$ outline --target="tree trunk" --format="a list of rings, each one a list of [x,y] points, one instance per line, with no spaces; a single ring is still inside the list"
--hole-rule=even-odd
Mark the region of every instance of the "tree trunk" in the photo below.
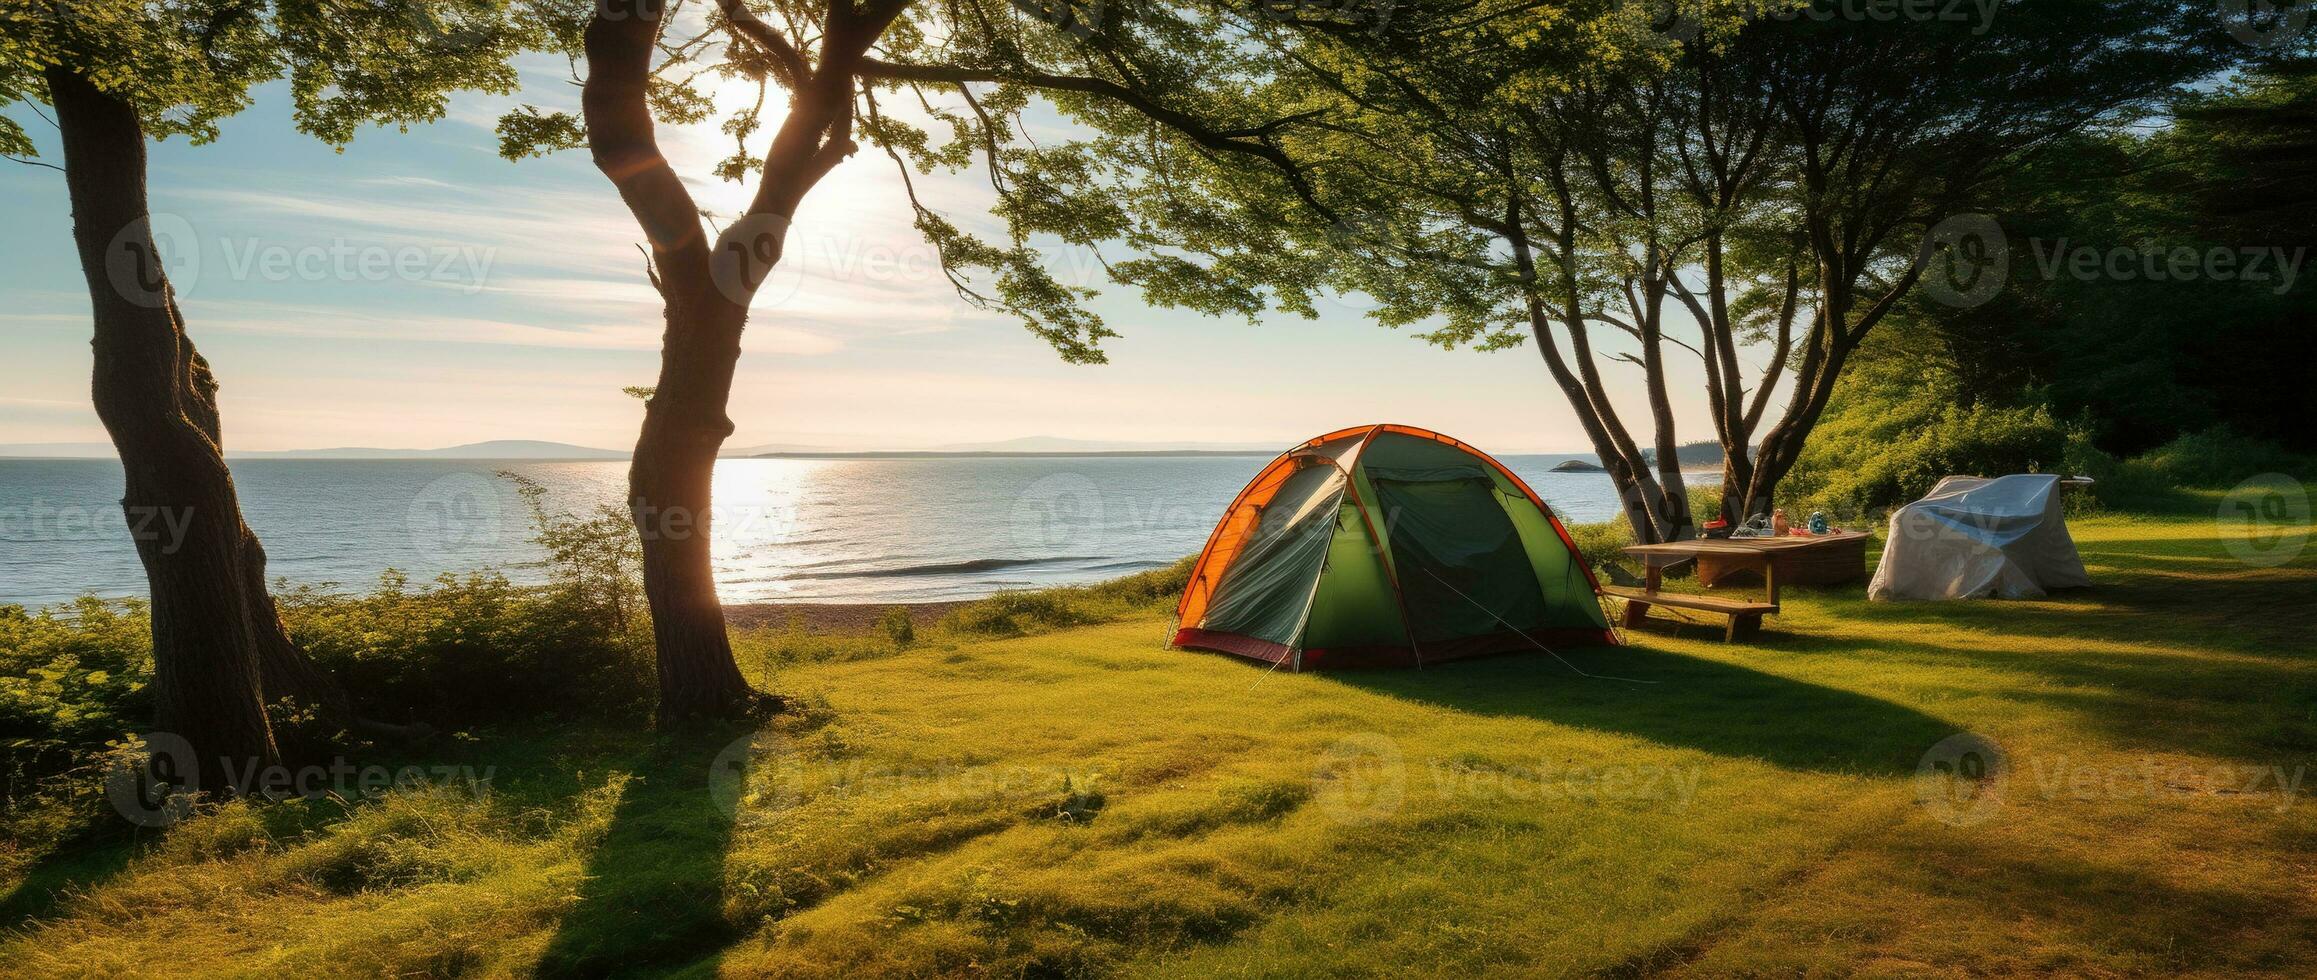
[[[216,414],[205,366],[186,337],[148,225],[143,130],[135,109],[59,65],[46,73],[62,139],[74,232],[94,311],[93,403],[121,457],[125,480],[122,506],[150,587],[157,730],[184,738],[196,756],[187,781],[204,791],[251,791],[245,775],[281,761],[265,710],[260,663],[267,632],[279,637],[279,621],[260,617],[250,596],[254,538],[241,519],[232,481],[211,431]]]
[[[763,174],[747,211],[711,246],[702,229],[701,211],[658,147],[650,103],[651,69],[664,5],[641,0],[602,0],[584,35],[587,76],[581,98],[593,162],[614,184],[651,243],[653,281],[666,303],[661,369],[630,467],[630,504],[641,538],[647,599],[654,619],[662,725],[736,716],[779,706],[779,701],[750,689],[734,662],[714,581],[710,531],[712,481],[717,452],[734,428],[726,412],[749,302],[781,259],[788,223],[810,188],[856,149],[851,137],[856,72],[868,48],[906,5],[899,3],[830,6],[817,65],[808,65],[779,32],[756,21],[737,0],[721,4],[726,17],[756,45],[774,54],[793,97],[764,161]]]
[[[664,726],[737,717],[778,703],[748,687],[734,660],[714,579],[710,530],[713,476],[717,452],[734,427],[725,414],[750,297],[780,256],[782,233],[796,198],[786,198],[769,221],[753,211],[726,231],[741,252],[725,257],[742,272],[719,279],[697,205],[658,148],[649,102],[650,67],[655,52],[661,6],[639,0],[605,0],[585,31],[588,74],[581,95],[593,163],[614,185],[651,243],[653,282],[666,302],[661,368],[632,459],[629,504],[639,533],[647,602],[653,618],[659,683],[658,721]],[[774,152],[789,144],[808,111],[798,107],[783,123]],[[766,182],[780,171],[768,160]]]
[[[690,303],[669,303],[660,384],[647,406],[646,418],[630,466],[630,504],[641,538],[643,568],[657,651],[660,722],[665,725],[734,717],[763,706],[766,699],[747,684],[734,660],[714,579],[711,530],[712,484],[717,452],[734,427],[724,412],[740,350],[739,343],[745,311],[721,299],[694,296]]]

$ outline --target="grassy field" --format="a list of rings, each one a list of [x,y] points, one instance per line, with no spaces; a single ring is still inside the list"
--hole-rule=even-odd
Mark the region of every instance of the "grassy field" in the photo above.
[[[935,632],[905,651],[867,643],[761,670],[760,683],[799,697],[805,707],[762,729],[665,738],[586,730],[482,736],[410,762],[488,768],[490,793],[443,785],[364,803],[227,807],[138,844],[62,850],[1,891],[15,926],[0,949],[0,973],[35,975],[190,973],[844,975],[862,973],[1350,975],[1409,971],[1473,973],[2310,974],[2317,971],[2317,809],[2301,776],[2317,754],[2317,549],[2284,567],[2254,568],[2230,556],[2207,507],[2200,517],[2090,519],[2074,526],[2098,588],[2041,602],[1867,604],[1858,590],[1796,591],[1759,645],[1723,646],[1712,626],[1633,634],[1630,647],[1563,651],[1590,679],[1548,656],[1515,656],[1409,672],[1298,676],[1162,646],[1169,626],[1158,613],[1019,639],[971,642]],[[1997,746],[2003,765],[1981,781],[1940,777],[1961,732]]]

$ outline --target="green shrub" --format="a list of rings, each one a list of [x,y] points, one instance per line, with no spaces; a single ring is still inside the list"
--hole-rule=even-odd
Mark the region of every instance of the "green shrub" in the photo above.
[[[125,735],[151,712],[150,696],[146,689],[152,670],[149,614],[143,602],[83,599],[60,609],[30,612],[21,606],[0,606],[0,751],[4,751],[6,795],[11,800],[44,777],[82,765],[91,749]]]
[[[942,622],[947,629],[990,636],[1011,637],[1107,621],[1176,602],[1186,585],[1195,558],[1186,558],[1169,566],[1085,586],[1062,587],[1035,591],[1002,592],[954,610]]]
[[[543,486],[518,475],[503,472],[526,503],[548,581],[541,587],[518,586],[494,569],[442,577],[414,589],[406,576],[389,568],[369,595],[349,595],[305,586],[286,593],[279,603],[292,635],[320,665],[337,675],[367,717],[461,727],[501,720],[555,715],[639,719],[650,709],[656,685],[649,620],[641,590],[640,547],[627,513],[607,505],[582,515],[548,510]]]
[[[1588,567],[1597,567],[1604,562],[1621,559],[1622,548],[1633,542],[1630,525],[1622,518],[1602,522],[1565,525],[1582,558]]]
[[[496,571],[442,576],[427,586],[413,588],[404,575],[390,570],[371,594],[349,595],[304,586],[280,596],[280,607],[293,639],[344,684],[365,716],[394,721],[422,721],[446,727],[462,727],[505,719],[548,715],[641,718],[656,686],[647,631],[614,632],[610,615],[575,594],[555,587],[521,588]]]
[[[600,630],[613,635],[625,634],[636,628],[646,609],[641,577],[641,544],[631,515],[620,507],[605,504],[584,515],[549,510],[545,504],[546,489],[534,480],[502,470],[498,475],[512,482],[526,504],[533,527],[532,541],[546,553],[543,565],[550,573],[551,589],[562,599],[567,611],[590,618]]]
[[[733,630],[732,637],[736,660],[758,683],[767,683],[766,674],[791,664],[842,662],[888,657],[908,648],[886,631],[887,623],[881,619],[876,630],[849,632],[838,631],[818,632],[808,630],[799,619],[782,626],[763,626]],[[913,625],[910,631],[912,644],[915,632]]]
[[[1701,526],[1715,519],[1720,513],[1723,500],[1723,489],[1718,479],[1714,482],[1702,484],[1691,484],[1686,487],[1686,494],[1693,522]]]
[[[148,686],[152,671],[149,612],[143,602],[83,599],[63,608],[31,612],[21,606],[0,606],[0,768],[0,881],[16,873],[19,865],[77,831],[89,813],[101,808],[102,774],[112,746],[125,741],[153,710]]]
[[[1778,503],[1792,516],[1823,510],[1840,523],[1863,520],[1920,497],[1946,475],[1993,475],[2054,470],[2062,465],[2068,453],[2068,432],[2041,406],[2007,407],[1982,404],[1965,407],[1925,399],[1915,403],[1876,400],[1874,409],[1857,409],[1828,417],[1815,432],[1797,464],[1778,490]]]
[[[2317,470],[2317,460],[2289,452],[2271,442],[2239,434],[2225,426],[2218,426],[2183,435],[2133,460],[2172,486],[2188,488],[2228,488],[2248,478],[2265,473],[2279,473],[2307,477]]]
[[[907,648],[915,643],[915,632],[909,609],[904,606],[893,606],[887,608],[879,618],[878,626],[897,648]]]
[[[1037,591],[1001,592],[953,611],[946,619],[946,626],[967,632],[1006,637],[1013,637],[1099,622],[1103,617],[1093,610],[1101,603],[1082,589],[1052,589]]]

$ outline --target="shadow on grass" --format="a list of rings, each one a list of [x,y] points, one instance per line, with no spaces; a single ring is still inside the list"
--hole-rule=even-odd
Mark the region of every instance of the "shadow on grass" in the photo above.
[[[539,965],[540,976],[587,977],[661,974],[713,956],[738,936],[723,914],[724,861],[734,823],[711,795],[710,771],[722,748],[757,727],[753,724],[710,726],[664,736],[643,758],[623,790],[607,830],[589,858],[577,905],[563,917]]]
[[[1714,661],[1637,646],[1565,650],[1560,654],[1585,672],[1651,681],[1647,684],[1578,676],[1552,656],[1515,654],[1415,671],[1343,672],[1330,677],[1352,687],[1475,714],[1528,718],[1587,729],[1624,733],[1654,742],[1727,756],[1758,758],[1788,769],[1888,775],[1913,772],[1928,748],[1957,730],[1951,724],[1891,702]]]
[[[130,837],[109,827],[92,827],[45,854],[0,899],[0,932],[18,929],[58,913],[71,894],[100,884],[124,869],[136,852],[136,845]],[[115,820],[108,812],[101,820]]]

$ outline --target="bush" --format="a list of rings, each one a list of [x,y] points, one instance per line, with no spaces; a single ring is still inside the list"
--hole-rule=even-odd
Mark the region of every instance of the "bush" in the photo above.
[[[2218,426],[2183,435],[2132,461],[2174,486],[2188,488],[2228,488],[2248,478],[2265,473],[2283,473],[2306,477],[2317,471],[2317,460],[2289,452],[2271,442],[2238,434],[2226,426]]]
[[[649,619],[641,588],[640,548],[628,514],[608,505],[583,515],[548,510],[543,486],[516,474],[504,473],[530,508],[534,542],[544,551],[547,585],[518,587],[496,570],[442,576],[415,590],[402,573],[389,569],[368,595],[348,595],[307,587],[291,590],[279,603],[292,636],[320,665],[338,675],[366,717],[462,726],[513,718],[555,715],[640,719],[648,711],[656,686]]]
[[[147,686],[152,672],[150,618],[142,601],[108,602],[85,597],[66,608],[32,613],[20,606],[0,606],[0,748],[5,751],[7,797],[11,799],[43,777],[73,768],[87,760],[88,750],[125,735],[152,710]]]
[[[84,814],[101,805],[102,773],[113,744],[124,742],[152,709],[148,686],[152,670],[149,614],[143,602],[83,599],[61,609],[31,612],[20,606],[0,606],[0,767],[0,880],[14,874],[17,864],[73,832]]]
[[[1779,488],[1779,503],[1791,517],[1824,510],[1839,523],[1867,520],[1884,511],[1921,497],[1946,475],[1992,475],[2050,470],[2062,465],[2068,454],[2069,434],[2044,407],[1958,406],[1927,398],[1912,401],[1875,399],[1837,415],[1831,413],[1815,432],[1794,469]]]
[[[420,721],[455,727],[540,715],[643,717],[655,685],[647,631],[615,631],[611,614],[566,588],[520,588],[495,571],[441,576],[428,586],[412,588],[406,577],[390,569],[369,595],[346,595],[303,586],[280,597],[280,607],[293,639],[345,685],[363,715],[383,720]]]
[[[1621,518],[1603,522],[1565,525],[1583,560],[1588,567],[1598,567],[1605,562],[1619,560],[1622,556],[1622,548],[1633,542],[1630,526],[1626,520]]]
[[[947,629],[990,636],[1011,637],[1108,621],[1175,602],[1187,584],[1194,558],[1186,558],[1172,565],[1087,586],[1064,587],[1035,591],[1003,592],[953,610],[942,622]]]
[[[915,632],[909,609],[904,606],[894,606],[886,609],[879,619],[878,626],[897,648],[907,648],[915,643]]]

